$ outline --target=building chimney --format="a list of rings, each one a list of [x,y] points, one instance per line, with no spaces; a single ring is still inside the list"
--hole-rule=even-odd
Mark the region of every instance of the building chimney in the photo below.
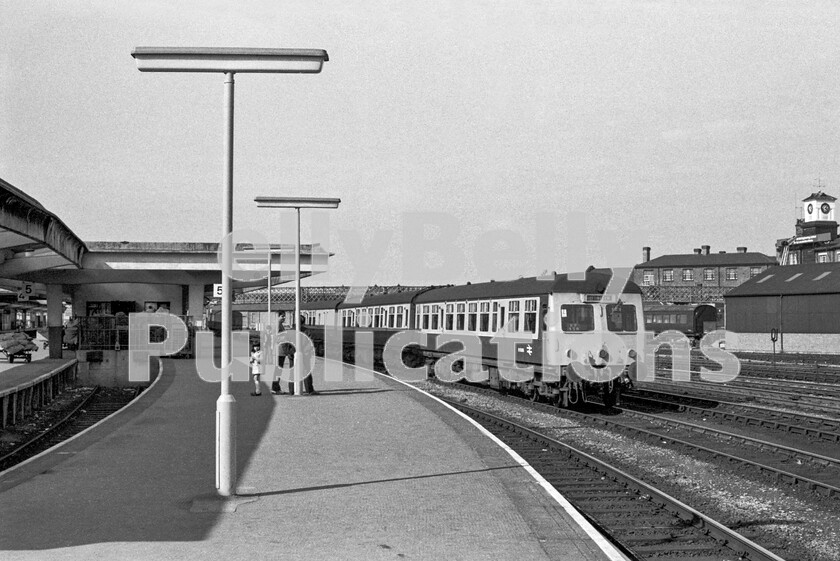
[[[747,251],[747,247],[746,247],[740,246],[742,247],[737,247],[737,252],[740,253],[746,253]]]
[[[693,250],[694,254],[699,255],[700,255],[702,250],[699,248],[694,248]]]
[[[643,247],[643,262],[647,262],[650,261],[651,248],[646,246],[647,247]]]
[[[703,255],[709,255],[710,253],[710,246],[708,245],[703,245],[701,246]]]

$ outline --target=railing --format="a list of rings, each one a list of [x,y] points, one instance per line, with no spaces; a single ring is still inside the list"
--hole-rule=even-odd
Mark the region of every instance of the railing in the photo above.
[[[686,286],[658,286],[642,285],[643,299],[650,301],[696,303],[703,302],[710,303],[708,302],[724,303],[724,295],[733,287],[708,287]]]
[[[332,287],[301,287],[301,302],[312,302],[344,299],[351,290],[350,286],[336,286]],[[240,304],[260,304],[267,303],[267,289],[260,288],[237,294],[233,303]],[[376,285],[365,288],[365,295],[370,296],[420,290],[426,286],[380,286]],[[295,303],[295,289],[288,287],[274,287],[272,291],[272,303],[277,305]],[[214,304],[219,304],[218,299]]]
[[[129,315],[119,315],[117,316],[89,316],[76,318],[78,333],[78,350],[89,351],[114,350],[129,350]],[[188,340],[186,346],[175,356],[192,356],[194,336],[193,316],[178,316],[188,327]],[[166,329],[159,326],[150,326],[149,331],[149,342],[163,342],[167,336]]]

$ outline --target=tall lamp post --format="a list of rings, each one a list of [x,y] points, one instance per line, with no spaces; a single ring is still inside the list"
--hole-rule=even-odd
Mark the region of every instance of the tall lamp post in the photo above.
[[[301,395],[302,376],[300,375],[301,367],[300,352],[301,346],[300,303],[301,299],[300,290],[301,271],[300,256],[300,208],[337,209],[341,201],[337,198],[256,197],[255,201],[260,208],[292,208],[296,210],[296,229],[295,262],[296,266],[295,287],[295,323],[296,327],[295,338],[294,369],[293,379],[294,383],[294,392],[297,396]]]
[[[319,73],[328,58],[327,51],[319,49],[207,48],[156,47],[137,47],[131,52],[141,72],[219,72],[225,75],[225,101],[224,118],[225,122],[224,157],[222,272],[222,309],[221,388],[216,410],[216,487],[221,496],[235,495],[236,471],[235,399],[230,393],[230,373],[232,326],[232,250],[230,236],[233,230],[233,128],[234,74],[239,72],[262,73]]]

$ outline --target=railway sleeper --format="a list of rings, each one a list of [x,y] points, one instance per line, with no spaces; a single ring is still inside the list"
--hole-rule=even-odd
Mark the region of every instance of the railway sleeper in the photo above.
[[[599,519],[606,518],[612,516],[623,519],[634,521],[638,524],[639,517],[644,516],[648,522],[651,517],[663,516],[663,510],[655,505],[642,505],[638,508],[628,509],[623,505],[614,505],[614,508],[597,508],[589,506],[585,509],[586,513]]]
[[[571,500],[580,501],[590,501],[594,502],[604,500],[609,500],[611,501],[618,500],[627,502],[636,501],[637,497],[633,496],[628,491],[615,489],[614,491],[594,488],[590,490],[564,490],[564,495]]]

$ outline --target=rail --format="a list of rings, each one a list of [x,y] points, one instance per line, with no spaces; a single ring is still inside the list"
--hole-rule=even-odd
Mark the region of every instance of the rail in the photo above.
[[[605,474],[601,479],[608,479],[622,482],[630,488],[635,489],[640,497],[646,497],[674,513],[682,520],[706,533],[733,551],[738,558],[753,561],[784,561],[782,558],[731,529],[677,499],[629,474],[595,457],[537,431],[510,420],[445,398],[441,398],[444,402],[474,418],[490,423],[527,437],[538,443],[540,447],[560,452],[575,459],[581,464]],[[679,552],[680,544],[674,543],[674,550]]]

